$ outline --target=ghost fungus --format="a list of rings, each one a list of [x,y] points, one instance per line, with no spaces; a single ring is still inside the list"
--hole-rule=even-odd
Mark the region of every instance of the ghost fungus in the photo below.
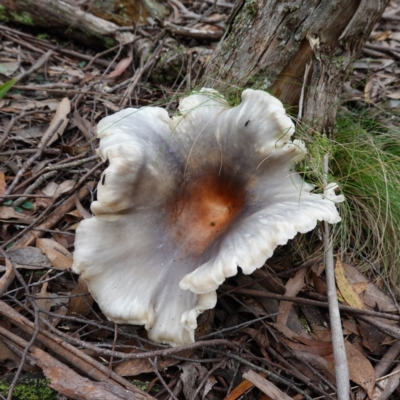
[[[326,196],[311,193],[312,186],[304,182],[294,168],[294,163],[303,157],[306,151],[302,141],[290,141],[294,128],[280,101],[262,91],[244,90],[241,105],[230,108],[222,96],[212,90],[204,89],[183,99],[179,107],[180,115],[170,118],[163,108],[126,109],[104,119],[98,124],[99,156],[110,163],[98,186],[98,200],[92,204],[93,217],[82,222],[77,231],[73,270],[82,276],[103,312],[110,320],[120,323],[144,324],[152,341],[177,345],[193,342],[197,315],[216,305],[216,289],[226,278],[236,274],[239,265],[246,275],[262,266],[278,245],[284,244],[299,232],[304,233],[313,229],[319,219],[334,223],[340,220],[335,204],[333,187]]]

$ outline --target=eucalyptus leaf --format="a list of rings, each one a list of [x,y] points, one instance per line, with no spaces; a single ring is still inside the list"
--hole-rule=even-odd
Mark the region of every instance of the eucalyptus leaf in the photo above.
[[[16,82],[17,81],[16,78],[13,78],[1,85],[0,86],[0,98],[1,100],[12,87]]]
[[[26,209],[27,210],[32,210],[34,206],[32,202],[26,201],[28,202],[26,202],[22,204],[22,208]]]

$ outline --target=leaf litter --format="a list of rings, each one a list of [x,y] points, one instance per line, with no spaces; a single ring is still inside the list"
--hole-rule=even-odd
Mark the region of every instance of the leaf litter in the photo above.
[[[12,86],[0,101],[0,144],[0,238],[3,251],[0,255],[0,289],[5,288],[0,304],[1,325],[0,334],[0,373],[4,379],[14,379],[20,364],[24,360],[20,376],[43,371],[55,389],[71,398],[90,398],[91,389],[105,398],[131,398],[134,392],[137,398],[216,399],[313,398],[334,398],[335,388],[332,347],[321,251],[311,263],[283,249],[250,277],[241,275],[228,280],[219,290],[219,299],[216,309],[200,315],[195,344],[173,349],[147,341],[144,328],[111,323],[102,314],[83,281],[70,272],[74,247],[74,231],[82,218],[90,218],[90,204],[96,195],[96,185],[104,168],[95,151],[97,140],[94,136],[96,121],[126,105],[141,106],[158,103],[174,111],[177,95],[194,88],[200,83],[201,65],[215,46],[215,36],[206,32],[219,32],[233,6],[232,2],[203,2],[187,3],[171,0],[172,17],[164,32],[164,53],[176,39],[191,55],[183,61],[184,68],[170,81],[161,82],[151,77],[155,64],[149,64],[132,86],[139,64],[128,45],[109,53],[112,57],[68,43],[70,54],[53,52],[47,59],[46,65]],[[341,311],[350,373],[356,398],[395,399],[399,396],[399,338],[388,334],[381,326],[398,326],[399,309],[384,280],[373,274],[362,274],[352,253],[344,253],[335,261],[338,296],[352,311]],[[389,126],[399,124],[398,116],[389,112],[400,105],[400,83],[399,79],[400,35],[398,24],[400,9],[398,2],[391,1],[382,19],[371,36],[347,83],[347,102],[384,108],[381,121]],[[52,46],[51,41],[1,25],[0,30],[4,35],[0,60],[1,85],[18,75],[22,66],[27,69]],[[139,23],[138,37],[157,40],[162,28],[149,21]],[[190,24],[205,35],[202,40],[185,36],[176,38],[177,26],[184,28]],[[376,312],[372,317],[378,327],[361,318],[365,312]],[[27,337],[35,337],[36,341],[23,356]],[[17,271],[15,278],[10,271],[9,262]],[[134,385],[123,377],[135,378]],[[82,381],[81,389],[73,388]],[[73,386],[67,379],[77,380]]]

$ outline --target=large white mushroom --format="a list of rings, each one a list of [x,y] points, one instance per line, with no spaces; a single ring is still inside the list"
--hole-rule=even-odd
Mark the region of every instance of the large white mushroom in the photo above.
[[[304,182],[294,168],[294,164],[305,155],[305,146],[300,140],[289,141],[295,130],[280,101],[263,91],[245,90],[242,95],[242,104],[232,108],[215,90],[204,89],[181,100],[178,116],[170,118],[164,109],[156,107],[124,110],[103,119],[98,125],[97,134],[100,139],[99,156],[110,163],[98,186],[98,199],[90,206],[95,217],[82,221],[77,231],[73,268],[86,282],[93,296],[108,319],[120,323],[144,325],[151,340],[173,345],[193,343],[197,315],[216,305],[216,289],[226,278],[236,274],[239,265],[246,275],[263,266],[278,245],[283,245],[297,234],[311,231],[321,219],[333,224],[341,220],[335,206],[335,196],[331,189],[329,196],[311,193],[312,186]]]

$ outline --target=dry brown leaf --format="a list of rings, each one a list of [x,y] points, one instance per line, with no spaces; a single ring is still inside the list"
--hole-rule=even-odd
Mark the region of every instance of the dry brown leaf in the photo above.
[[[334,385],[336,385],[336,381],[333,364],[331,365],[330,357],[333,361],[333,353],[330,355],[322,357],[311,353],[299,351],[293,351],[294,356],[298,359],[303,361],[306,365],[310,365],[317,371],[321,374]],[[307,372],[306,372],[305,376],[309,376]]]
[[[20,66],[20,62],[17,60],[13,61],[3,62],[0,62],[0,73],[6,75],[7,77],[11,77],[18,69]]]
[[[59,305],[58,307],[54,309],[52,313],[54,315],[50,316],[49,320],[52,325],[52,326],[57,327],[57,325],[63,320],[62,316],[63,317],[67,315],[68,309],[65,305]]]
[[[32,110],[39,110],[47,107],[51,110],[56,110],[58,106],[59,102],[53,99],[48,99],[40,101],[32,100],[28,100],[25,98],[21,101],[13,101],[10,103],[5,103],[9,106],[1,107],[1,108],[3,112],[18,113],[23,110],[27,111]],[[1,102],[0,105],[1,106]]]
[[[77,208],[77,209],[81,215],[84,219],[88,219],[92,217],[92,214],[83,207],[78,198],[77,196],[75,200],[75,204]]]
[[[48,239],[38,238],[36,241],[36,247],[40,249],[48,258],[52,264],[54,268],[63,270],[68,269],[72,267],[72,254],[63,246],[52,239]]]
[[[285,286],[285,296],[295,297],[304,286],[305,285],[304,278],[307,273],[307,268],[302,268],[304,269],[299,270],[293,278],[290,278]],[[280,301],[278,311],[283,313],[277,316],[276,322],[286,324],[289,316],[289,313],[293,303],[286,301]]]
[[[245,392],[254,386],[252,383],[247,380],[244,380],[230,392],[229,395],[224,398],[224,400],[236,400],[240,398]],[[262,377],[265,377],[266,375],[267,374],[261,373],[258,374]]]
[[[76,223],[70,226],[69,226],[67,230],[70,231],[75,231],[78,227],[80,223],[81,222],[76,222]]]
[[[252,339],[256,341],[256,342],[260,348],[264,348],[268,346],[269,344],[269,342],[268,337],[257,330],[252,328],[245,328],[240,331],[249,334],[252,338]]]
[[[400,99],[400,91],[397,91],[387,94],[387,97],[391,99]]]
[[[369,78],[365,86],[364,91],[364,97],[366,102],[369,103],[371,102],[372,93],[372,89],[375,82],[375,78],[373,76]]]
[[[71,189],[74,186],[75,182],[74,180],[66,180],[59,184],[58,184],[54,182],[49,183],[42,191],[45,195],[55,197],[57,197]]]
[[[140,374],[145,373],[153,372],[154,370],[148,359],[132,359],[123,361],[114,368],[115,372],[122,376],[135,376]],[[157,364],[158,368],[163,369],[177,364],[181,362],[181,360],[169,357],[159,357],[157,360]],[[194,350],[186,350],[175,354],[181,357],[189,357],[193,354]],[[150,348],[146,345],[145,347],[149,350],[156,349],[155,347]],[[133,350],[132,353],[139,352],[137,351]]]
[[[7,220],[12,219],[14,223],[32,223],[35,219],[29,214],[16,212],[13,208],[14,207],[1,206],[0,209],[0,220]]]
[[[376,385],[374,389],[372,399],[375,400],[387,400],[390,396],[398,387],[400,382],[400,367],[397,367],[389,374],[387,378],[379,380],[379,385]]]
[[[316,292],[322,295],[326,295],[327,291],[326,283],[313,271],[312,270],[311,275]]]
[[[337,260],[335,268],[335,272],[336,282],[339,289],[344,299],[348,305],[354,308],[363,309],[364,305],[362,301],[357,293],[353,288],[351,284],[347,278],[342,264],[340,260]]]
[[[19,358],[16,356],[14,354],[1,340],[0,342],[0,363],[4,363],[7,360],[14,360],[17,365],[19,362]]]
[[[299,343],[297,343],[287,339],[282,339],[292,350],[310,353],[319,356],[325,356],[329,354],[333,351],[331,342],[321,342],[313,341],[311,345],[307,345]]]
[[[36,303],[40,309],[47,311],[50,311],[51,305],[51,300],[48,292],[47,291],[48,286],[49,282],[44,282],[41,289],[40,293],[37,296]],[[43,319],[48,320],[48,315],[41,312],[40,317]],[[40,324],[42,328],[46,329],[46,325],[42,323]]]
[[[37,209],[40,208],[42,209],[47,207],[52,203],[52,199],[50,198],[42,197],[38,197],[40,198],[36,198],[35,203]],[[40,190],[37,190],[34,194],[48,196]]]
[[[62,145],[58,146],[62,152],[63,153],[68,154],[72,156],[74,156],[85,153],[86,152],[91,148],[89,144],[85,145],[77,146],[72,146]]]
[[[348,332],[347,333],[343,333],[346,334],[351,333],[356,335],[360,335],[360,334],[357,323],[356,323],[354,319],[343,319],[342,323],[344,328],[347,329]]]
[[[115,68],[110,74],[106,75],[105,74],[105,78],[114,78],[120,76],[131,64],[132,66],[132,55],[131,55],[128,57],[124,58],[118,62],[118,63]]]
[[[298,332],[291,329],[287,326],[281,323],[271,323],[272,327],[273,326],[279,331],[286,337],[289,339],[294,339],[292,338],[296,337],[303,336],[301,337],[312,339],[311,335],[307,333],[307,335],[304,335],[303,332]]]
[[[391,298],[367,279],[365,276],[354,267],[346,263],[342,263],[344,269],[347,277],[351,284],[359,282],[367,282],[368,284],[363,296],[364,304],[374,310],[378,307],[378,309],[384,312],[392,312],[397,310]],[[384,322],[392,324],[397,322],[387,320]]]
[[[85,138],[89,141],[93,135],[90,128],[91,126],[90,121],[81,117],[78,111],[78,110],[75,109],[73,116],[74,117],[74,121],[79,130],[84,134]]]
[[[366,289],[368,285],[368,282],[358,282],[353,284],[352,285],[352,286],[356,293],[359,294],[363,293]]]
[[[371,59],[367,58],[369,59],[365,59],[357,60],[357,61],[353,63],[353,68],[356,69],[364,69],[374,71],[380,70],[385,68],[389,66],[395,62],[395,60],[387,59]]]
[[[5,193],[6,189],[7,184],[6,186],[5,176],[4,172],[0,171],[0,195],[3,195]]]
[[[92,297],[88,292],[89,292],[87,285],[80,277],[77,286],[72,290],[71,295],[77,297],[71,297],[68,306],[68,311],[67,315],[79,314],[85,317],[89,314],[94,301]],[[85,296],[80,296],[84,294],[88,294]]]
[[[29,139],[42,137],[48,128],[48,124],[42,124],[38,126],[35,126],[25,127],[14,132],[13,130],[14,135],[25,139]]]
[[[379,41],[384,41],[390,38],[392,33],[392,31],[388,30],[385,31],[377,32],[375,36],[374,35],[374,40]]]
[[[39,249],[30,246],[26,246],[28,247],[7,250],[7,255],[13,264],[15,268],[34,269],[42,269],[51,268],[51,264],[49,260]],[[6,267],[0,266],[0,272],[4,271]],[[0,253],[0,260],[2,257]]]
[[[114,112],[116,112],[120,111],[121,108],[117,105],[116,105],[112,102],[108,100],[103,98],[99,98],[99,101],[103,103],[107,108]]]
[[[268,337],[257,330],[252,328],[244,328],[246,329],[242,329],[242,332],[249,334],[256,343],[264,357],[268,360],[270,359],[265,349],[269,344],[269,342]]]
[[[373,352],[379,348],[387,335],[382,333],[375,327],[361,320],[358,320],[359,327],[359,331],[361,335],[362,339],[362,345],[366,348]]]
[[[360,385],[367,393],[370,398],[372,398],[372,394],[375,383],[375,372],[373,367],[367,358],[349,342],[345,341],[346,352],[347,356],[347,363],[348,361],[350,379],[354,382]]]
[[[53,118],[46,132],[43,136],[41,140],[40,144],[43,144],[47,139],[49,135],[53,132],[55,127],[56,127],[60,120],[65,120],[58,129],[56,133],[55,133],[47,144],[49,146],[61,137],[68,123],[67,115],[71,112],[71,107],[70,100],[65,97],[61,101],[58,105],[57,109]]]
[[[54,230],[56,231],[52,233],[53,238],[60,244],[66,248],[68,248],[68,247],[70,243],[67,236],[62,233],[57,233],[57,230]]]
[[[330,329],[314,329],[311,335],[314,340],[324,342],[331,342],[332,340],[332,334]]]
[[[292,400],[292,398],[287,395],[274,385],[273,383],[262,377],[250,369],[249,371],[243,374],[243,378],[249,381],[255,386],[268,396],[272,400]]]

